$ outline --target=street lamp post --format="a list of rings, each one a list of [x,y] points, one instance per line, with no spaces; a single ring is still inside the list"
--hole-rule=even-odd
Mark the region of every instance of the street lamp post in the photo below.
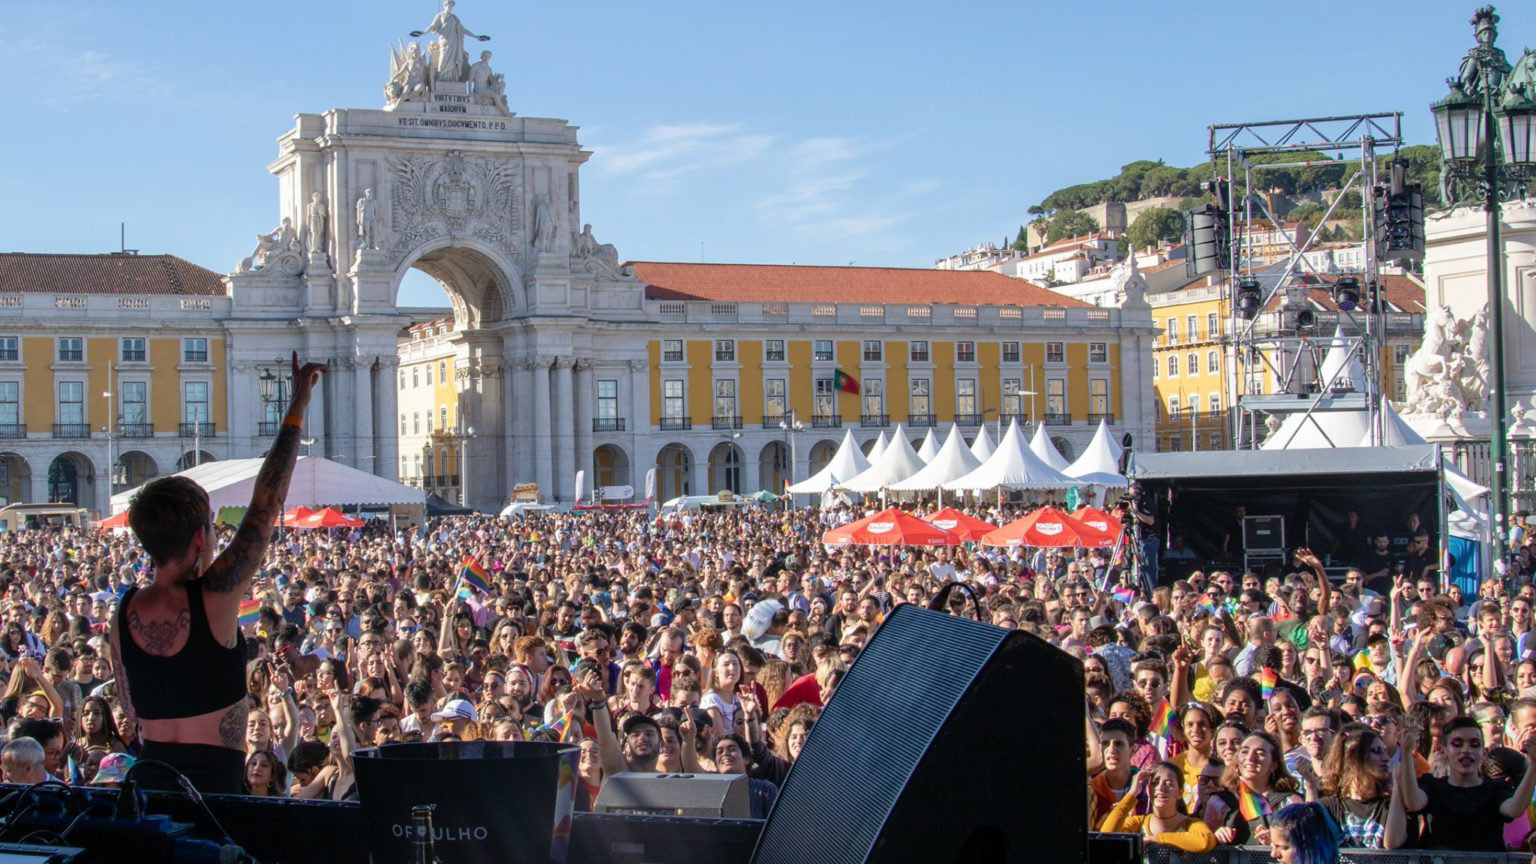
[[[467,442],[475,437],[475,430],[473,426],[461,427],[458,432],[458,450],[460,472],[459,476],[460,506],[468,507],[467,483],[468,479],[467,470]]]
[[[1536,69],[1536,56],[1528,52],[1518,63],[1524,74],[1514,74],[1504,54],[1495,45],[1498,19],[1491,6],[1478,9],[1471,21],[1478,44],[1467,54],[1458,77],[1449,79],[1450,93],[1431,106],[1442,156],[1442,202],[1450,208],[1463,201],[1457,192],[1465,188],[1469,204],[1479,194],[1486,216],[1490,373],[1488,411],[1491,422],[1490,439],[1492,520],[1495,562],[1503,562],[1506,556],[1508,495],[1507,403],[1505,386],[1503,256],[1501,237],[1501,198],[1516,189],[1523,191],[1533,174],[1532,148],[1536,115],[1536,84],[1531,80]]]
[[[789,481],[793,483],[793,471],[797,461],[796,444],[797,446],[796,434],[804,429],[804,424],[797,420],[795,412],[792,408],[787,419],[781,420],[779,426],[784,431],[789,450],[789,463],[787,473]],[[790,509],[794,508],[794,499],[792,494],[788,494]]]
[[[109,501],[113,491],[117,473],[114,450],[113,408],[112,371],[112,365],[109,361],[108,368],[108,389],[101,394],[107,399],[107,421],[104,427],[107,443],[107,472]]]

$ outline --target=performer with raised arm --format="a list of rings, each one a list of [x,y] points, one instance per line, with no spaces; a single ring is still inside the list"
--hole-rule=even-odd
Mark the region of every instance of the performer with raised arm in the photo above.
[[[129,508],[129,524],[154,564],[153,584],[126,592],[110,625],[113,670],[119,696],[130,717],[138,717],[143,738],[141,757],[166,762],[182,772],[204,793],[242,794],[246,720],[245,643],[238,626],[238,606],[265,556],[275,521],[281,512],[298,452],[304,413],[314,387],[326,367],[317,363],[300,364],[294,353],[292,402],[256,479],[249,508],[229,545],[214,559],[216,536],[208,493],[195,482],[180,476],[161,477],[146,484],[134,497]],[[145,785],[175,788],[175,780],[161,771],[145,769]]]

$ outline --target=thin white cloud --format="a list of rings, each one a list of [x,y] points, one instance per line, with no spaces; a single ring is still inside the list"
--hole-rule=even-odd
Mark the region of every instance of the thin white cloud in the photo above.
[[[74,49],[37,37],[15,42],[9,51],[0,52],[0,77],[10,82],[17,92],[34,94],[38,104],[44,107],[62,109],[100,100],[124,102],[163,97],[171,91],[169,83],[152,74],[140,64],[96,49]]]
[[[606,145],[593,145],[594,163],[605,174],[633,177],[652,193],[673,191],[676,181],[688,175],[701,174],[726,166],[750,162],[761,157],[775,140],[773,135],[747,132],[741,123],[695,123],[653,126],[635,141]]]

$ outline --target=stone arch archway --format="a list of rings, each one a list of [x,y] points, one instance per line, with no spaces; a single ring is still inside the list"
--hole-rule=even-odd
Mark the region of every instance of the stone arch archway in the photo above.
[[[519,266],[507,256],[472,238],[455,238],[443,237],[424,243],[406,255],[394,272],[389,291],[392,306],[398,301],[401,282],[412,269],[419,270],[431,277],[443,288],[454,311],[454,330],[476,330],[527,309],[526,297],[522,296],[523,275]]]
[[[682,495],[699,494],[692,491],[691,477],[693,469],[693,460],[691,452],[687,446],[679,443],[672,443],[663,447],[658,453],[656,464],[656,476],[657,498],[660,503]]]
[[[159,468],[153,457],[143,451],[131,450],[120,454],[114,467],[113,488],[114,493],[126,489],[132,489],[159,475]]]
[[[790,482],[790,456],[789,449],[782,441],[771,441],[761,449],[759,460],[759,474],[762,488],[776,494],[783,494],[786,482]]]
[[[723,490],[739,493],[746,491],[743,487],[743,470],[745,458],[741,448],[733,442],[722,442],[712,449],[709,456],[709,486],[708,493],[712,494]]]
[[[809,452],[808,476],[813,476],[825,468],[836,454],[839,443],[831,440],[822,440],[814,444]]]
[[[8,504],[24,501],[31,495],[32,468],[26,458],[15,452],[0,453],[0,497]]]
[[[91,508],[95,506],[97,480],[94,463],[84,454],[70,450],[56,456],[49,465],[47,495],[50,502],[71,504],[75,506]]]
[[[200,451],[187,451],[178,458],[177,467],[178,472],[218,460],[213,454],[206,450]]]
[[[1076,452],[1071,442],[1066,438],[1059,436],[1052,436],[1050,440],[1062,457],[1070,463],[1076,459]]]
[[[633,485],[633,481],[628,454],[617,444],[603,444],[595,449],[592,456],[594,484],[594,490],[606,486],[618,486]]]

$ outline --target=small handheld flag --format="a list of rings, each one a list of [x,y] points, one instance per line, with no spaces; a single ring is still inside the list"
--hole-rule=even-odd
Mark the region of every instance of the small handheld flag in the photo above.
[[[1278,677],[1274,669],[1270,667],[1265,667],[1260,671],[1259,678],[1259,682],[1261,686],[1261,692],[1263,700],[1267,702],[1272,698],[1277,683]]]
[[[1253,791],[1247,784],[1240,781],[1240,787],[1238,799],[1240,813],[1244,819],[1250,821],[1266,817],[1270,814],[1270,807],[1267,798]]]
[[[580,721],[576,719],[573,712],[567,712],[558,720],[540,727],[534,731],[552,730],[557,734],[560,743],[572,743],[580,741],[582,734],[582,726]]]
[[[462,564],[459,575],[460,579],[482,594],[491,594],[488,577],[485,571],[473,556],[466,556]]]
[[[1176,714],[1166,699],[1159,703],[1152,716],[1151,728],[1154,733],[1163,738],[1171,738],[1177,722]]]
[[[241,601],[238,608],[238,626],[242,629],[249,626],[253,626],[259,621],[262,604],[259,599],[252,598]]]
[[[1137,593],[1134,587],[1126,585],[1122,585],[1113,589],[1112,593],[1115,598],[1124,604],[1128,604],[1136,599]]]

